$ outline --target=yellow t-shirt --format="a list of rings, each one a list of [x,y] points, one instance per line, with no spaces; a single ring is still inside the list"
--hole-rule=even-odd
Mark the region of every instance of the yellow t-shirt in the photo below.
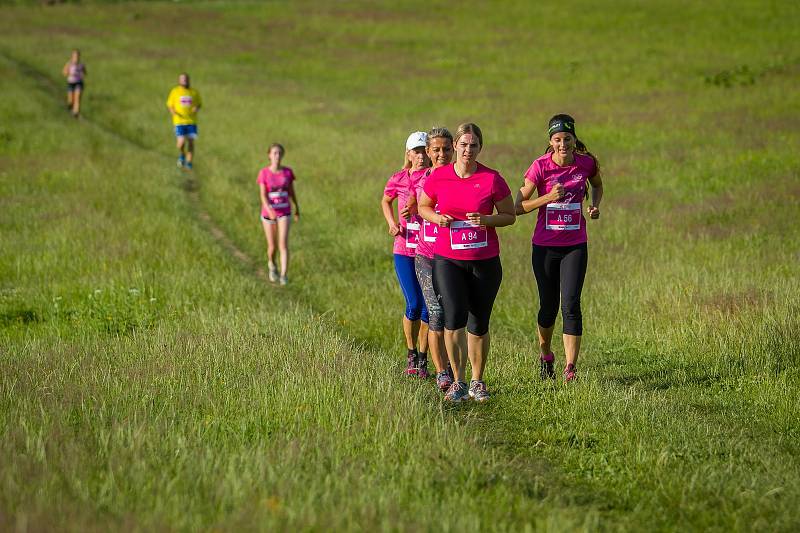
[[[179,85],[173,88],[170,92],[167,101],[167,106],[173,108],[176,112],[172,117],[174,125],[191,125],[196,124],[196,112],[190,111],[194,107],[200,108],[202,101],[199,94],[194,88],[186,88]]]

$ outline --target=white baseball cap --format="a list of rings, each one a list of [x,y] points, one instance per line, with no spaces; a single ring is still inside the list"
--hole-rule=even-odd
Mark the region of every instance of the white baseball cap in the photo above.
[[[420,147],[425,147],[427,142],[427,133],[420,131],[418,131],[411,134],[408,138],[406,142],[406,150],[411,150]]]

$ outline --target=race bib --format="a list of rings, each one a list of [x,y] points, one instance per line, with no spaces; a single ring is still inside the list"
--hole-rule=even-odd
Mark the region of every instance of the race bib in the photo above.
[[[439,230],[439,226],[425,220],[423,223],[423,238],[425,242],[435,242],[437,238]]]
[[[420,222],[408,222],[406,225],[406,247],[412,249],[417,248],[419,242],[420,232]]]
[[[547,205],[546,212],[546,229],[560,231],[574,231],[580,229],[581,211],[581,203],[552,203]]]
[[[274,192],[268,192],[268,198],[272,208],[277,209],[289,208],[289,196],[288,192],[284,191],[276,191]]]
[[[179,97],[179,102],[181,106],[186,107],[191,107],[192,105],[193,100],[191,96],[185,95]]]
[[[451,249],[458,250],[480,248],[488,246],[488,233],[486,229],[479,226],[474,225],[468,221],[452,221],[450,224],[450,239]]]

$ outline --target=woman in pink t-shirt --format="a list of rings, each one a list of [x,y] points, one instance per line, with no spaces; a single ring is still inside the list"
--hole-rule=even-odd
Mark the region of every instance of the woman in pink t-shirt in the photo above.
[[[286,150],[281,144],[275,143],[269,147],[270,165],[259,172],[258,179],[262,209],[261,214],[262,225],[266,236],[268,251],[268,264],[269,278],[271,282],[279,281],[281,285],[286,285],[288,281],[287,275],[289,258],[288,242],[290,223],[292,212],[290,201],[294,203],[295,209],[294,220],[298,222],[300,213],[294,187],[295,176],[291,168],[280,165]],[[274,261],[276,242],[280,251],[280,276]]]
[[[502,279],[502,269],[499,257],[499,242],[495,228],[513,224],[516,218],[510,190],[502,175],[476,161],[483,145],[482,133],[476,124],[466,123],[459,127],[454,137],[456,163],[436,168],[426,180],[419,202],[419,212],[424,219],[440,227],[435,244],[433,273],[436,290],[441,297],[445,324],[445,343],[455,379],[445,395],[446,400],[458,402],[472,398],[478,401],[489,400],[489,395],[483,377],[489,346],[489,323],[493,305]],[[472,379],[468,389],[465,380],[466,353],[472,366]]]
[[[580,299],[588,262],[586,223],[581,205],[587,194],[587,181],[591,186],[591,202],[586,211],[591,219],[600,218],[599,206],[604,192],[597,160],[576,136],[574,119],[570,115],[560,114],[550,119],[548,131],[550,139],[546,153],[534,161],[525,174],[525,181],[516,198],[516,214],[521,215],[539,209],[532,241],[532,265],[537,284],[540,303],[537,324],[540,352],[540,374],[542,379],[555,379],[554,355],[550,347],[560,300],[563,320],[563,340],[565,355],[564,379],[568,382],[576,379],[576,364],[580,349],[582,332],[582,316]],[[534,191],[538,193],[536,199],[531,199]]]
[[[427,378],[427,356],[428,314],[420,287],[415,274],[414,258],[420,231],[420,219],[416,213],[416,201],[412,193],[415,183],[425,172],[430,163],[425,150],[427,135],[423,132],[414,132],[407,138],[404,168],[390,177],[385,186],[381,203],[382,210],[390,235],[394,236],[393,255],[395,270],[406,304],[402,325],[407,348],[407,362],[405,375]],[[395,215],[393,205],[395,198],[398,202],[399,223]]]
[[[85,66],[80,59],[80,51],[77,49],[73,49],[70,60],[63,67],[62,72],[67,80],[67,110],[71,112],[74,118],[78,118],[80,113],[81,98],[84,87],[84,79],[88,73]]]
[[[436,371],[436,384],[442,392],[446,392],[453,383],[452,371],[449,367],[444,344],[444,322],[442,308],[433,283],[433,268],[434,244],[438,235],[438,227],[424,219],[416,250],[415,265],[417,279],[421,288],[428,314],[428,346]],[[415,197],[421,197],[426,179],[434,169],[450,164],[453,153],[453,135],[445,128],[433,128],[427,133],[426,152],[433,165],[416,183],[413,193]],[[421,360],[419,367],[424,368]]]

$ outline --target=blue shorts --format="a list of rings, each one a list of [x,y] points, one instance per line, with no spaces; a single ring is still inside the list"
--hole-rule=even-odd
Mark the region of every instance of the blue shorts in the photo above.
[[[198,135],[197,130],[197,125],[194,124],[190,125],[175,125],[175,137],[187,137],[191,139],[195,139]]]

